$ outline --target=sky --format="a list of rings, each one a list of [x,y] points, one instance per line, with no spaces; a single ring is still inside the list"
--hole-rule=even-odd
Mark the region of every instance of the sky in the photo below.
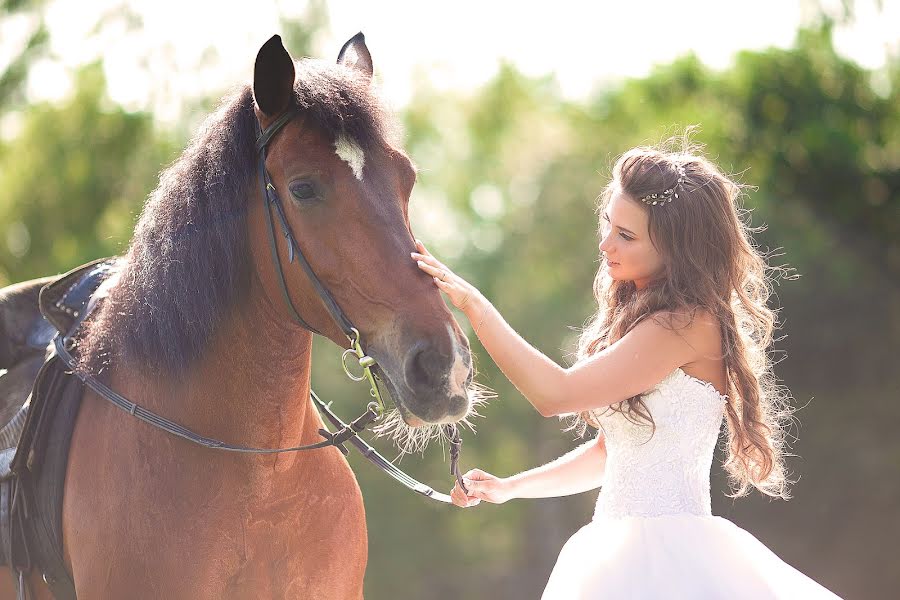
[[[375,64],[377,80],[389,103],[399,109],[409,101],[418,77],[438,89],[469,90],[489,80],[504,59],[529,75],[554,74],[565,97],[584,98],[594,89],[630,77],[639,77],[689,51],[713,68],[727,68],[737,50],[791,46],[798,27],[814,12],[810,1],[761,0],[746,2],[704,0],[619,2],[559,0],[544,3],[458,0],[454,2],[397,1],[366,2],[328,1],[329,27],[316,41],[317,57],[334,59],[344,40],[363,30]],[[122,0],[65,1],[51,0],[46,12],[54,57],[34,65],[27,88],[31,100],[64,98],[71,89],[71,74],[77,66],[102,56],[112,99],[128,108],[152,110],[159,121],[176,121],[186,101],[220,93],[252,76],[253,61],[260,45],[280,29],[279,16],[302,16],[306,3],[256,0],[252,11],[232,9],[237,3],[159,0],[128,4],[131,11],[140,16],[142,27],[130,31],[121,19],[107,17],[97,33],[97,22],[105,15],[114,15]],[[857,23],[834,36],[839,51],[867,68],[883,65],[887,51],[900,52],[900,22],[900,2],[885,2],[879,14],[874,0],[856,2]],[[0,66],[4,63],[28,27],[26,19],[13,20],[0,30]],[[836,0],[821,0],[826,7],[840,6]]]

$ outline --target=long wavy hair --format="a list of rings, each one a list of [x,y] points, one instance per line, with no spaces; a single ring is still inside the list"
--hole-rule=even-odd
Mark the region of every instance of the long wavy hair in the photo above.
[[[749,212],[740,207],[744,187],[722,173],[685,134],[653,147],[638,147],[625,152],[615,163],[611,180],[598,199],[598,213],[602,215],[614,192],[619,189],[631,200],[675,187],[679,165],[685,169],[685,178],[676,200],[657,207],[633,200],[649,214],[649,237],[666,265],[661,276],[639,290],[632,281],[614,281],[603,261],[592,286],[599,310],[587,320],[578,341],[577,361],[597,353],[617,341],[643,319],[660,311],[681,316],[677,326],[689,326],[698,309],[704,308],[718,320],[722,335],[722,353],[727,369],[727,397],[728,456],[724,464],[735,497],[745,496],[753,486],[766,495],[790,499],[784,459],[786,430],[793,416],[787,389],[777,384],[766,350],[772,342],[778,313],[766,306],[771,292],[769,272],[776,271],[790,279],[791,268],[767,266],[767,256],[757,249],[750,234],[766,229],[749,227]],[[635,415],[656,427],[641,393],[608,408],[633,420]],[[593,410],[574,415],[569,428],[584,434],[587,425],[602,428]]]

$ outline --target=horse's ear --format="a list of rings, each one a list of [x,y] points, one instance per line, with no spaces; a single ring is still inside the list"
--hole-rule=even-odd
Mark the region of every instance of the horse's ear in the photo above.
[[[287,108],[292,98],[295,74],[293,60],[283,45],[279,35],[273,35],[260,49],[257,55],[254,68],[253,92],[256,103],[263,113],[269,116],[274,116],[279,114]]]
[[[370,81],[373,74],[373,65],[370,53],[366,45],[363,33],[359,32],[345,43],[341,49],[337,59],[337,63],[343,65],[354,68],[363,74]]]

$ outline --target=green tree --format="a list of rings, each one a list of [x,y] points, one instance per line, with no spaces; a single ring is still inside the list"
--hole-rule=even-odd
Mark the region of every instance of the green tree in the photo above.
[[[38,58],[44,55],[48,48],[49,37],[43,17],[42,10],[45,3],[43,0],[1,0],[0,5],[0,24],[12,17],[19,17],[27,14],[33,16],[35,23],[24,25],[29,28],[24,47],[13,51],[12,59],[4,67],[0,74],[0,111],[12,106],[21,105],[24,101],[24,93],[23,88],[27,77],[29,66]]]
[[[15,281],[60,271],[97,257],[122,251],[131,234],[134,219],[163,162],[171,155],[171,150],[153,139],[152,115],[144,113],[129,113],[111,104],[105,95],[105,85],[100,64],[83,67],[77,74],[74,95],[60,106],[47,103],[31,106],[25,114],[21,133],[3,148],[0,177],[0,279]]]
[[[756,238],[764,251],[783,250],[784,260],[803,275],[800,280],[777,284],[775,302],[783,306],[781,337],[773,350],[792,359],[775,369],[796,398],[804,428],[793,451],[801,457],[790,466],[803,475],[799,493],[790,503],[770,503],[756,496],[732,505],[724,503],[725,477],[714,467],[714,509],[751,530],[793,564],[845,595],[879,597],[898,585],[885,557],[897,552],[896,513],[875,498],[898,498],[900,446],[882,426],[897,410],[894,399],[900,382],[892,364],[900,347],[900,295],[896,271],[900,163],[897,159],[898,73],[896,59],[882,72],[868,72],[834,52],[830,22],[800,31],[792,49],[741,52],[733,66],[717,73],[689,55],[581,103],[563,101],[552,79],[525,77],[506,64],[491,82],[469,97],[422,89],[404,115],[409,152],[422,168],[410,209],[425,201],[446,211],[442,218],[412,222],[433,224],[433,230],[414,230],[436,253],[478,286],[527,339],[562,364],[569,363],[577,326],[596,308],[589,287],[598,265],[596,201],[616,156],[631,146],[656,142],[695,123],[710,156],[751,188],[743,201],[755,226],[769,226]],[[596,495],[517,502],[465,511],[443,510],[379,484],[360,461],[357,471],[366,493],[371,549],[367,594],[372,597],[454,597],[488,589],[499,597],[536,597],[564,540],[588,519]],[[482,411],[478,436],[465,436],[464,467],[480,466],[503,476],[548,461],[574,446],[557,423],[540,418],[499,372],[476,342],[479,379],[499,392],[499,398]],[[439,475],[447,468],[440,452],[431,451],[412,464],[416,472]],[[380,576],[403,567],[403,579]],[[853,492],[858,487],[872,490],[863,497]],[[811,545],[822,550],[813,556],[804,549]]]

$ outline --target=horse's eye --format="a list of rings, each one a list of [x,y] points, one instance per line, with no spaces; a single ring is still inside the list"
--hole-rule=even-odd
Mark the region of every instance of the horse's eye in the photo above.
[[[302,201],[314,199],[317,195],[315,186],[311,183],[306,181],[298,181],[290,184],[289,189],[294,198]]]

